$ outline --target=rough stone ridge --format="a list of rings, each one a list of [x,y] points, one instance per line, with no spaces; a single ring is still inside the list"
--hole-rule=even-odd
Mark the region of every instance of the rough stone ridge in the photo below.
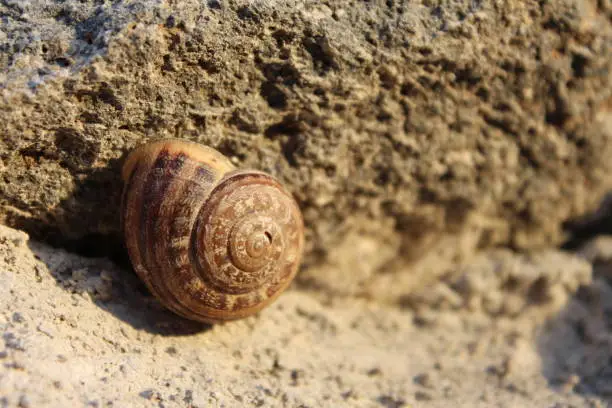
[[[405,290],[437,276],[481,247],[508,246],[523,250],[558,244],[564,239],[563,223],[592,209],[611,186],[612,115],[611,111],[612,11],[608,3],[584,1],[349,1],[116,1],[40,1],[0,1],[0,67],[0,177],[0,219],[57,245],[86,242],[85,251],[107,251],[108,242],[118,243],[119,167],[129,148],[149,138],[179,137],[202,142],[221,150],[240,165],[265,170],[282,179],[301,203],[307,227],[307,265],[320,264],[323,268],[307,268],[300,278],[302,285],[334,293],[382,295],[399,270]]]

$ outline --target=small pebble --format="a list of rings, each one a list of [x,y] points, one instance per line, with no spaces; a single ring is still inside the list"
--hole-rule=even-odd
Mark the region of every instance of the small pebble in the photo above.
[[[13,312],[12,318],[13,322],[20,323],[24,322],[25,321],[24,317],[20,313],[16,312],[14,314]]]
[[[381,370],[378,368],[373,368],[367,371],[367,375],[371,377],[373,376],[377,376],[382,374]]]
[[[422,373],[414,377],[414,381],[415,383],[427,388],[433,388],[433,382],[430,374],[426,373]]]
[[[27,408],[31,407],[31,405],[29,399],[26,395],[21,395],[18,402],[18,407],[23,408]]]
[[[152,389],[148,389],[139,393],[139,396],[148,400],[151,400],[153,397],[155,393],[156,392]]]
[[[429,393],[421,391],[417,391],[416,393],[415,391],[415,399],[419,401],[429,401],[433,399],[433,398]]]

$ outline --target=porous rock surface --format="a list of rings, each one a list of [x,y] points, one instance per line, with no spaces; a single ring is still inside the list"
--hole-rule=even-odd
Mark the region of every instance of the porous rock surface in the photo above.
[[[593,209],[610,186],[612,119],[611,107],[612,11],[608,2],[578,1],[379,1],[217,1],[0,1],[0,176],[0,220],[54,244],[65,245],[78,241],[104,252],[109,242],[120,245],[117,212],[121,188],[119,169],[128,149],[151,138],[176,137],[200,141],[218,149],[239,165],[261,169],[279,177],[297,197],[307,224],[306,265],[319,265],[300,274],[301,284],[331,294],[367,293],[399,300],[414,286],[439,275],[480,248],[503,245],[528,250],[562,242],[562,223]],[[387,294],[389,280],[402,290]]]

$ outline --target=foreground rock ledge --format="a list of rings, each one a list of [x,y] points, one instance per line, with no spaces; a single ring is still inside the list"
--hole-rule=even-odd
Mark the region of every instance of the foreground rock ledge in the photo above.
[[[221,150],[240,165],[265,170],[284,180],[300,202],[308,229],[307,265],[324,265],[301,274],[301,283],[332,293],[376,293],[396,299],[426,277],[433,278],[478,248],[505,245],[524,250],[561,242],[563,222],[591,210],[610,186],[612,121],[611,98],[612,31],[608,6],[584,1],[430,2],[369,1],[350,4],[339,1],[246,1],[118,2],[100,7],[93,2],[17,2],[0,5],[6,22],[0,30],[1,55],[0,158],[0,220],[60,245],[87,238],[85,250],[105,250],[109,239],[119,245],[117,211],[121,185],[119,173],[122,158],[131,147],[149,138],[178,137],[200,141]],[[388,279],[377,273],[405,270],[394,294],[385,293]]]
[[[264,406],[269,407],[325,406],[404,407],[418,406],[445,407],[536,406],[581,406],[604,407],[609,401],[608,361],[612,299],[605,275],[592,279],[588,262],[575,256],[552,250],[530,259],[504,252],[485,256],[464,271],[468,281],[436,292],[438,296],[419,300],[419,311],[389,307],[349,298],[325,306],[303,291],[291,290],[257,316],[211,328],[186,321],[162,309],[141,287],[133,274],[104,259],[84,258],[29,240],[25,233],[0,226],[0,393],[0,402],[7,407],[113,406],[220,407]],[[590,249],[592,260],[610,267],[610,239]],[[523,303],[523,308],[494,305]],[[577,294],[578,284],[588,288]]]

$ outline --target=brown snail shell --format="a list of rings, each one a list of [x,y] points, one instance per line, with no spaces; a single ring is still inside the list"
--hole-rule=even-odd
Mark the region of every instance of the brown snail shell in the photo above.
[[[134,269],[150,290],[167,308],[187,318],[211,323],[241,318],[255,313],[273,301],[290,283],[298,270],[303,248],[303,220],[297,203],[278,181],[265,173],[252,170],[237,170],[226,157],[214,149],[192,142],[175,139],[166,139],[152,142],[139,147],[130,153],[123,167],[122,176],[125,183],[122,206],[122,226],[128,252]]]

